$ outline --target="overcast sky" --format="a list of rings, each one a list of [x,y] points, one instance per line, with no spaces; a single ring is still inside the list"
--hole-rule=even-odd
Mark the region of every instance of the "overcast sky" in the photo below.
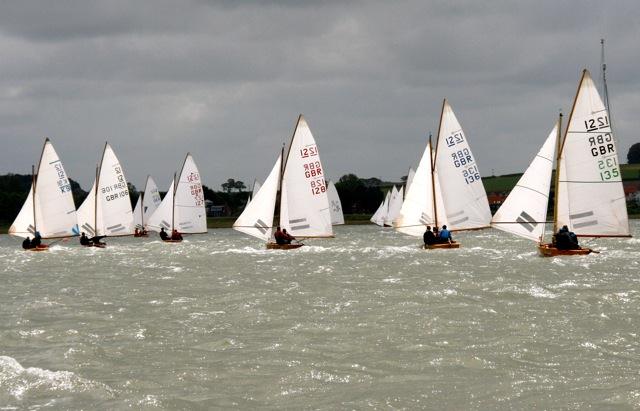
[[[544,141],[562,108],[568,114],[582,68],[588,68],[599,82],[600,37],[606,38],[607,76],[621,163],[630,145],[639,141],[640,87],[640,3],[636,0],[610,2],[596,1],[371,1],[233,0],[216,1],[114,0],[95,2],[81,0],[0,2],[0,173],[29,173],[31,165],[38,160],[44,137],[51,137],[69,175],[89,189],[105,140],[110,142],[124,167],[127,179],[140,188],[147,174],[152,174],[163,192],[188,151],[193,153],[205,183],[216,190],[230,176],[249,184],[268,175],[283,142],[288,142],[298,114],[303,112],[318,143],[326,174],[332,180],[352,171],[359,176],[397,180],[418,162],[430,130],[435,134],[443,97],[449,100],[468,137],[483,176],[523,171]]]

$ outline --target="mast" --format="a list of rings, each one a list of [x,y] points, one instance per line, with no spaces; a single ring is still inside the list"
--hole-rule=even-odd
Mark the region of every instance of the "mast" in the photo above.
[[[34,236],[37,231],[36,214],[36,207],[35,209],[36,203],[35,195],[36,183],[35,167],[36,166],[32,165],[32,189],[31,187],[32,193],[32,201],[34,229]]]
[[[288,147],[286,159],[284,157],[284,148],[285,144],[283,142],[282,151],[282,157],[280,177],[280,210],[278,218],[279,226],[280,226],[282,222],[281,220],[283,199],[282,198],[282,186],[287,163],[288,163],[288,159],[298,127],[300,122],[304,115],[299,114],[290,142],[289,149]]]
[[[96,176],[94,194],[94,236],[98,236],[97,219],[97,215],[98,195],[99,175],[100,171],[100,167],[98,165],[96,168]]]
[[[437,216],[436,196],[435,185],[435,167],[434,169],[435,163],[435,158],[432,154],[432,136],[430,132],[429,137],[429,152],[431,168],[431,179],[432,197],[432,201],[434,214],[434,218],[436,227],[438,227],[437,222],[438,221]]]
[[[432,182],[433,198],[434,196],[433,202],[435,221],[436,228],[438,227],[437,214],[436,200],[435,195],[435,178],[436,162],[439,143],[443,118],[445,106],[446,106],[447,102],[446,98],[445,98],[442,105],[441,114],[438,127],[438,132],[436,142],[436,146],[431,157],[431,163],[432,167],[431,171],[432,175]]]
[[[556,167],[554,179],[554,205],[553,228],[554,235],[558,230],[558,211],[559,189],[559,179],[560,169],[561,155],[563,144],[561,137],[562,120],[563,116],[562,112],[560,112],[559,115],[557,127],[556,150]]]
[[[284,171],[284,150],[286,142],[282,144],[281,153],[281,157],[280,173],[278,186],[280,191],[280,208],[282,208],[282,187]],[[278,215],[278,226],[280,226],[281,222],[281,213],[279,210]],[[278,197],[278,195],[276,195],[276,200]]]
[[[606,80],[606,74],[605,51],[605,47],[604,45],[605,39],[601,39],[600,44],[601,42],[601,63],[602,85],[602,89],[604,98],[604,102],[609,115],[609,120],[611,125],[611,113],[609,100],[608,91]]]
[[[172,220],[171,227],[172,233],[174,229],[175,231],[175,197],[177,189],[178,184],[177,179],[177,174],[178,173],[174,172],[174,181],[172,189],[173,189],[172,206]],[[189,155],[188,153],[187,156]]]

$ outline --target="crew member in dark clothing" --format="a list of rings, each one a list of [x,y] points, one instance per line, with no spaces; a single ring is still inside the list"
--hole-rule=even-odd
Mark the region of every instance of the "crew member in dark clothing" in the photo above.
[[[291,241],[296,239],[295,238],[295,237],[290,235],[285,228],[282,231],[283,234],[284,244],[291,244]]]
[[[106,245],[106,243],[99,241],[102,239],[106,237],[107,236],[95,236],[90,239],[90,241],[95,245],[99,246]]]
[[[31,249],[32,247],[32,245],[30,237],[27,237],[22,243],[22,248],[26,250],[27,249]]]
[[[36,232],[34,238],[31,242],[31,248],[36,248],[41,245],[41,236],[39,232]]]
[[[436,239],[434,234],[431,230],[431,226],[427,226],[425,233],[423,235],[423,239],[425,246],[426,246],[434,244]]]
[[[84,232],[82,232],[80,238],[80,244],[84,246],[89,246],[91,243],[90,239],[88,238]]]
[[[565,225],[560,228],[558,232],[555,236],[555,246],[560,250],[567,250],[578,249],[580,248],[577,237],[574,233],[569,231],[567,226]]]
[[[161,239],[161,240],[165,241],[170,238],[169,237],[164,228],[163,226],[160,231],[159,235]]]
[[[182,241],[183,239],[182,235],[175,229],[172,231],[171,240],[178,241]]]
[[[278,226],[275,233],[274,234],[274,238],[277,244],[282,245],[286,243],[285,236],[280,226]]]

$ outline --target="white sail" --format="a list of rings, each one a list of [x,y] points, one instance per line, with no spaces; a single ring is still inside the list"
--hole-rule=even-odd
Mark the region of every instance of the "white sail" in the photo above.
[[[175,180],[172,180],[167,190],[166,194],[157,208],[149,218],[147,222],[147,229],[158,232],[163,228],[168,231],[169,236],[173,229],[173,203],[175,187]]]
[[[559,183],[558,226],[568,225],[570,230],[581,236],[626,236],[630,235],[625,199],[617,153],[616,143],[611,128],[609,115],[588,71],[584,70],[566,130],[560,161],[561,174]]]
[[[256,195],[262,186],[260,182],[256,179],[254,182],[252,192],[252,198],[255,198]]]
[[[333,182],[329,180],[328,185],[328,189],[327,193],[330,205],[331,219],[332,225],[340,225],[344,224],[344,219],[342,207],[340,199],[336,188]]]
[[[204,195],[200,175],[192,156],[187,153],[178,181],[175,193],[174,210],[174,223],[177,230],[181,233],[205,233],[207,229],[206,213],[204,199]]]
[[[438,221],[438,225],[446,224],[446,219],[444,206],[440,190],[440,186],[436,180],[436,185],[435,190],[432,186],[432,152],[430,143],[428,143],[418,166],[416,170],[410,186],[405,193],[405,198],[402,204],[399,214],[394,223],[397,231],[411,236],[422,237],[427,225],[436,225],[436,213],[434,213],[434,204],[433,193],[436,192],[436,205]]]
[[[491,219],[491,214],[485,190],[481,179],[479,170],[470,148],[467,138],[450,105],[444,100],[436,151],[435,169],[436,177],[441,185],[444,204],[446,210],[449,229],[455,230],[481,228],[489,226]]]
[[[540,150],[507,198],[493,217],[491,225],[495,228],[535,241],[540,241],[544,233],[544,229],[547,213],[549,194],[558,130],[556,125],[551,132]]]
[[[44,145],[39,164],[37,169],[35,187],[32,185],[29,195],[17,217],[9,229],[9,234],[22,237],[32,237],[37,230],[43,238],[57,238],[73,236],[78,234],[76,212],[70,183],[62,164],[49,139],[46,139]]]
[[[406,194],[408,191],[415,175],[415,171],[416,172],[411,166],[408,172],[407,179],[408,180],[406,180],[404,193]]]
[[[135,227],[141,230],[145,228],[146,223],[149,218],[161,203],[161,197],[157,185],[151,176],[148,176],[145,185],[144,191],[140,193],[134,211],[134,219]]]
[[[254,194],[253,199],[245,208],[243,212],[234,223],[233,228],[238,231],[251,235],[267,242],[271,237],[275,208],[276,199],[280,176],[282,156],[280,155],[264,183],[258,191]]]
[[[95,182],[89,195],[78,210],[78,222],[81,231],[85,232],[88,236],[116,236],[131,235],[135,226],[127,182],[121,165],[109,144],[105,144],[105,147],[100,165],[97,180],[98,188]]]
[[[373,215],[370,220],[372,222],[379,226],[383,226],[385,218],[388,212],[390,196],[391,193],[389,189],[386,194],[385,198],[379,207]]]
[[[394,184],[392,189],[389,204],[388,210],[384,220],[384,224],[388,226],[393,226],[394,221],[398,218],[403,201],[404,188],[402,186],[399,191]]]
[[[304,118],[300,115],[287,157],[282,179],[280,218],[280,225],[294,236],[305,237],[333,237],[333,232],[324,176],[324,169],[320,160],[318,147]]]

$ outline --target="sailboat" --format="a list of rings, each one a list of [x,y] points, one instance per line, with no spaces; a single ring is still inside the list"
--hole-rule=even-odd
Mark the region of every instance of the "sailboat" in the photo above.
[[[66,238],[78,235],[78,231],[75,205],[73,199],[71,185],[63,166],[50,140],[46,138],[44,143],[38,167],[32,167],[32,184],[27,198],[15,220],[9,230],[9,234],[23,238],[32,237],[38,232],[43,239],[53,239]],[[48,249],[48,245],[42,244],[38,247],[28,249],[32,251],[42,251]]]
[[[110,145],[106,142],[102,157],[99,165],[96,170],[96,177],[93,185],[86,198],[77,211],[78,223],[81,231],[96,239],[90,246],[102,247],[106,246],[98,239],[107,236],[124,236],[133,234],[134,221],[127,182],[121,165]]]
[[[544,235],[548,204],[555,149],[556,145],[559,140],[560,121],[558,121],[527,169],[493,217],[491,222],[491,226],[498,229],[539,243]]]
[[[410,166],[407,176],[407,178],[405,183],[404,192],[406,196],[407,191],[408,191],[411,184],[415,175],[415,171],[412,166],[411,168]]]
[[[414,236],[422,236],[427,225],[439,226],[448,224],[450,231],[471,230],[489,227],[491,215],[487,198],[477,165],[470,148],[467,138],[450,105],[445,98],[443,104],[435,150],[432,150],[431,137],[408,189],[397,220],[394,225],[399,232]],[[457,248],[461,245],[456,242],[430,245],[426,248]]]
[[[148,220],[147,227],[152,230],[160,232],[164,228],[171,235],[175,229],[179,234],[198,234],[207,232],[207,225],[204,194],[199,172],[192,155],[188,153],[185,158],[180,174],[175,174],[164,198],[158,207]],[[178,237],[172,240],[168,239],[164,242],[182,242]]]
[[[630,237],[628,218],[615,140],[613,136],[609,114],[588,71],[584,69],[578,88],[563,139],[558,139],[554,209],[554,233],[558,232],[558,227],[565,225],[579,237]],[[581,248],[574,250],[559,250],[553,243],[543,243],[542,236],[538,249],[543,256],[551,256],[573,254],[590,254],[593,250],[589,248]]]
[[[370,221],[379,226],[384,226],[384,220],[388,212],[391,193],[390,189],[386,194],[385,198],[370,219]]]
[[[326,185],[318,148],[307,123],[302,115],[299,115],[286,158],[284,154],[284,147],[273,168],[262,186],[251,202],[234,223],[233,228],[267,242],[267,249],[289,249],[298,248],[304,244],[277,244],[271,240],[275,208],[278,197],[278,187],[280,187],[280,202],[279,225],[294,236],[300,238],[326,238],[333,237],[333,232]]]
[[[399,191],[394,184],[391,192],[387,213],[384,219],[384,227],[393,227],[393,223],[397,218],[399,214],[400,210],[402,206],[404,194],[404,187],[401,187]]]
[[[144,190],[140,193],[134,209],[134,221],[136,232],[135,237],[148,237],[146,226],[147,221],[161,203],[161,199],[159,191],[155,182],[149,174],[146,181]]]
[[[344,225],[344,218],[341,201],[339,197],[338,193],[333,181],[328,181],[327,195],[329,201],[331,216],[331,221],[332,225]]]

